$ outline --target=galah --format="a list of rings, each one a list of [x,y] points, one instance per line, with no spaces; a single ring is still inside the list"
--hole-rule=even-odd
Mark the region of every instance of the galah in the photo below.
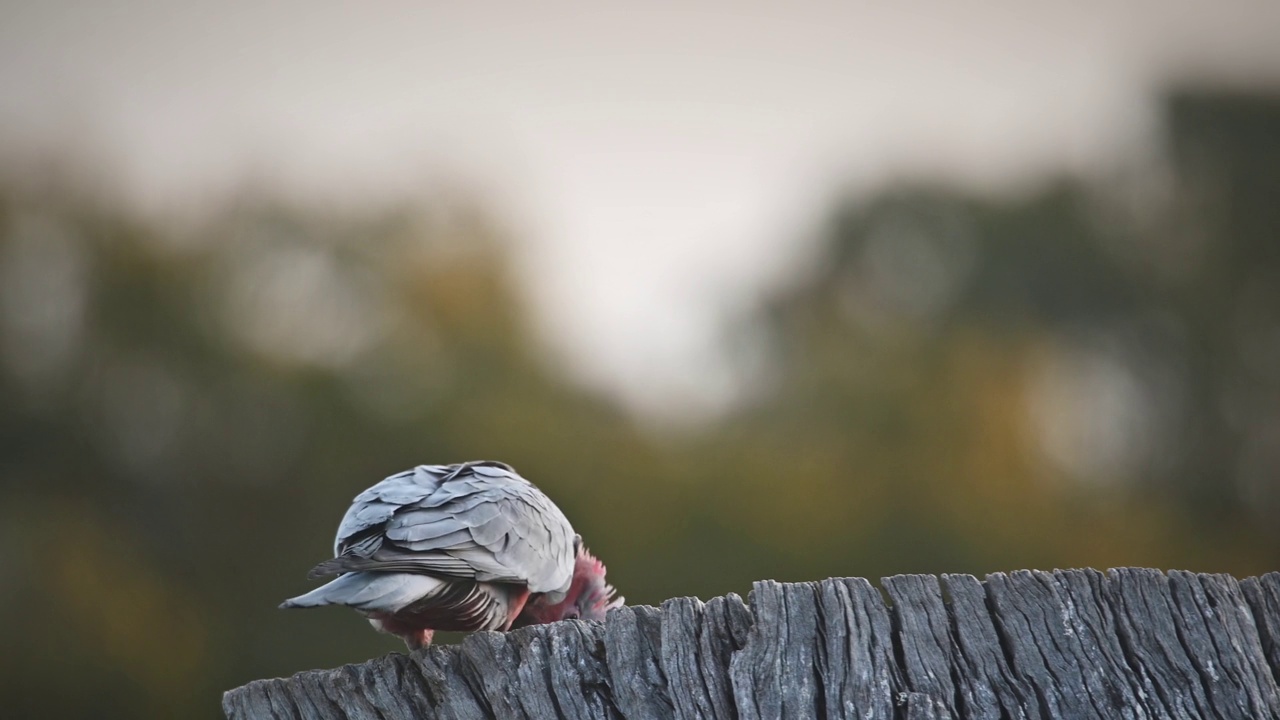
[[[429,645],[436,630],[461,631],[497,630],[570,618],[603,619],[606,610],[624,602],[604,580],[605,567],[587,551],[565,516],[544,493],[506,464],[488,460],[447,465],[424,465],[388,477],[356,496],[338,527],[333,558],[320,563],[309,573],[312,578],[340,574],[336,579],[308,593],[285,601],[281,608],[305,608],[332,605],[348,606],[364,614],[376,630],[400,636],[411,650]]]

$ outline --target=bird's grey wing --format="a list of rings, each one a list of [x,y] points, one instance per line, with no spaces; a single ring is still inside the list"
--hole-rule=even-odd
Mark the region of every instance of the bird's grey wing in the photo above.
[[[374,543],[350,533],[345,554],[340,546],[339,557],[317,567],[317,571],[338,572],[365,570],[419,572],[491,582],[525,583],[532,592],[563,592],[572,578],[574,533],[568,521],[549,498],[506,466],[491,464],[470,464],[444,477],[437,489],[418,500],[392,509]],[[383,499],[370,497],[369,503],[384,503]]]
[[[442,466],[419,466],[410,470],[392,475],[379,482],[357,495],[341,521],[335,539],[334,555],[341,555],[354,545],[364,542],[363,555],[371,554],[380,543],[380,534],[375,530],[385,524],[398,511],[407,505],[418,502],[438,491],[449,468]]]
[[[485,526],[475,537],[478,547],[470,552],[474,554],[489,552],[501,566],[517,570],[533,593],[558,593],[568,589],[573,575],[575,534],[570,524],[558,507],[543,493],[530,484],[512,488],[513,497],[500,517],[505,523],[495,522]]]

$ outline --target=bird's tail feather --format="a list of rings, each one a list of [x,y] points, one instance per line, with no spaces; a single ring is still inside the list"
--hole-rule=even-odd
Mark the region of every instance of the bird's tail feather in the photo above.
[[[428,576],[404,573],[350,572],[303,595],[286,600],[279,607],[285,609],[319,607],[329,605],[342,605],[369,612],[396,612],[421,599],[439,592],[446,583],[439,579]]]

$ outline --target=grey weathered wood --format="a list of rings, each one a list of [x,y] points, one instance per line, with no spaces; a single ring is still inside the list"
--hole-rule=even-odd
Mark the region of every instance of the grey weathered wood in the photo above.
[[[1260,578],[1250,578],[1240,583],[1241,588],[1256,622],[1264,654],[1276,679],[1280,682],[1280,573],[1272,573]]]
[[[827,714],[836,717],[859,717],[868,720],[886,720],[894,717],[894,701],[903,684],[894,654],[894,634],[888,611],[879,592],[863,578],[832,579],[819,584],[819,606],[823,630],[823,681]]]
[[[1183,571],[1174,571],[1169,575],[1175,601],[1179,609],[1190,654],[1215,710],[1224,717],[1264,717],[1276,708],[1275,679],[1264,657],[1255,620],[1235,579],[1225,575],[1198,575]]]
[[[801,584],[756,583],[746,606],[735,594],[704,603],[692,598],[669,599],[660,609],[633,606],[612,611],[604,624],[573,621],[523,629],[507,634],[477,633],[455,646],[430,648],[410,655],[392,654],[360,664],[253,682],[224,694],[223,706],[228,718],[404,720],[410,718],[676,718],[683,720],[806,718],[1049,720],[1056,718],[1191,718],[1280,720],[1280,572],[1239,582],[1228,576],[1128,568],[1102,573],[1091,570],[992,574],[984,582],[967,575],[893,577],[881,581],[887,598],[863,578],[844,578]]]
[[[951,669],[954,661],[953,644],[950,637],[948,613],[943,603],[939,581],[935,576],[905,575],[886,579],[882,582],[891,600],[895,636],[898,641],[898,658],[903,675],[910,713],[947,720],[960,716],[956,701],[956,691]]]
[[[661,665],[661,613],[652,607],[621,608],[606,625],[605,633],[611,683],[619,709],[624,717],[672,717],[674,712],[666,678]]]
[[[952,637],[955,644],[955,670],[960,680],[960,696],[964,717],[985,720],[1008,718],[1015,720],[1038,720],[1042,717],[1033,692],[1014,675],[993,618],[988,610],[986,590],[983,584],[971,575],[943,575],[943,584],[951,598]]]

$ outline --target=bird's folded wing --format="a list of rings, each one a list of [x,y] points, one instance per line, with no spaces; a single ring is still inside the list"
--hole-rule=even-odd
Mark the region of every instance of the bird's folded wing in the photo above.
[[[444,475],[432,473],[433,465],[389,478],[359,495],[340,527],[336,550],[338,557],[317,566],[312,574],[330,574],[360,570],[422,573],[487,582],[526,583],[532,592],[559,592],[568,588],[573,568],[573,530],[559,509],[542,493],[506,467],[479,464]]]

